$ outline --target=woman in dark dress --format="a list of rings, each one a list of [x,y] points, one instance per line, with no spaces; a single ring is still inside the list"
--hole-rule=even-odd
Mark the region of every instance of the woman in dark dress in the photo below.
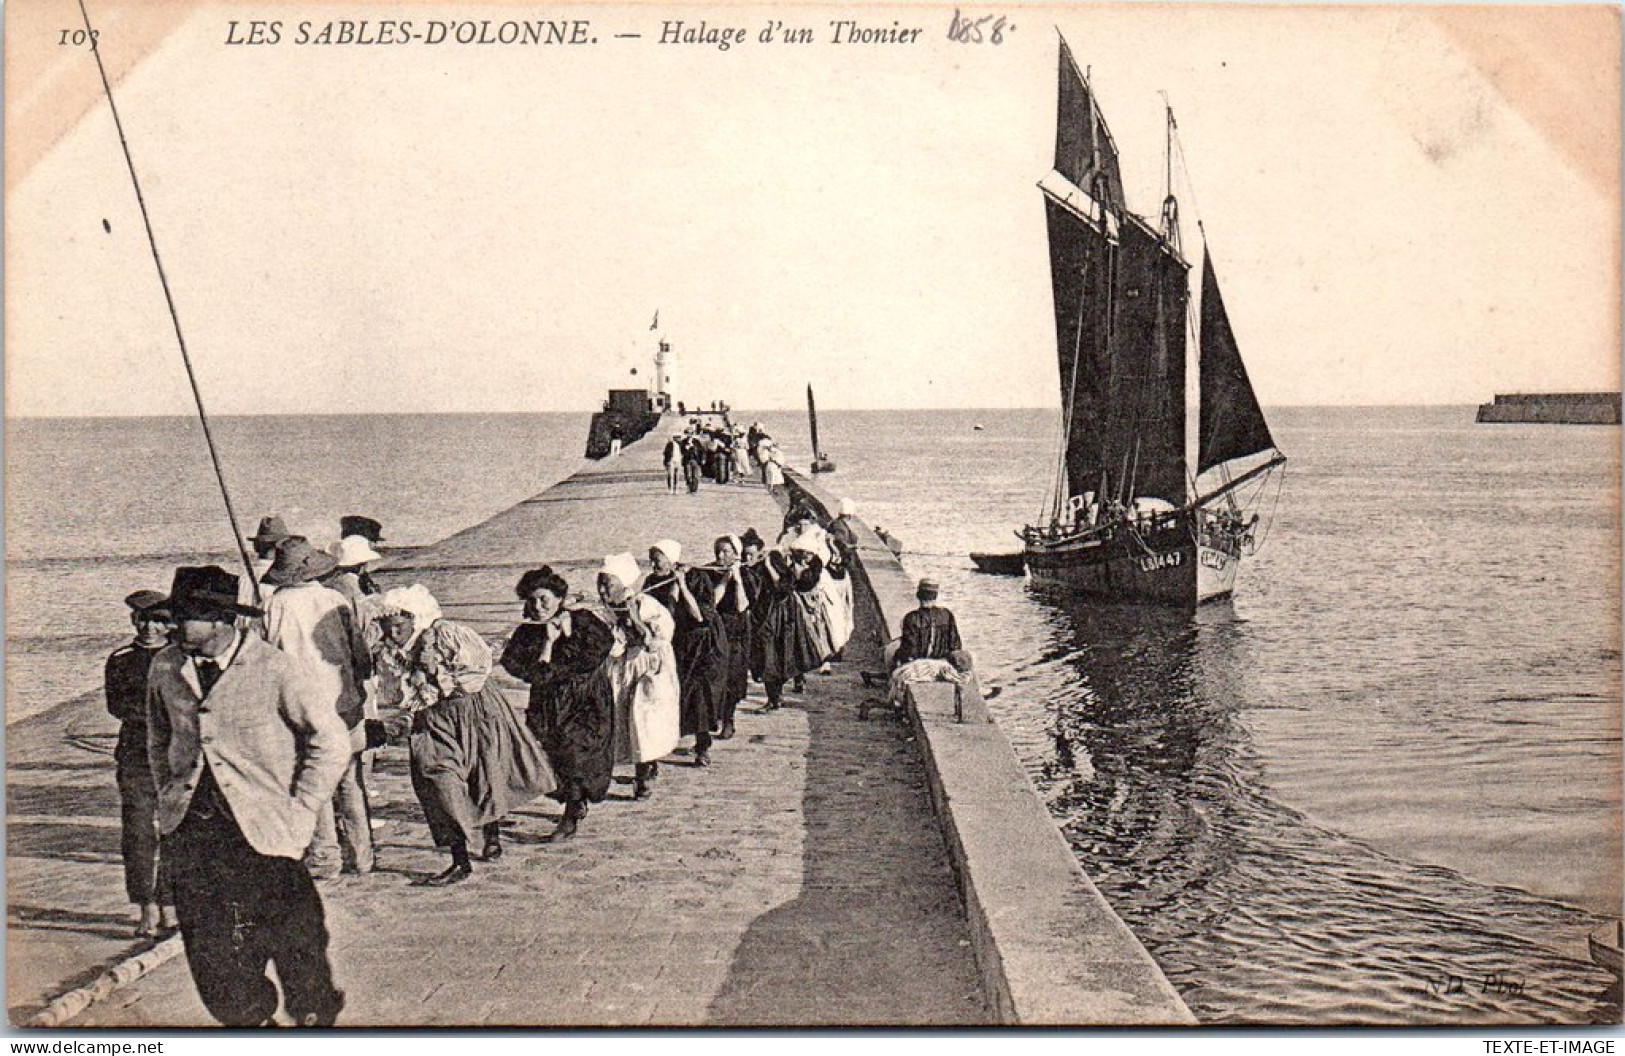
[[[758,565],[763,571],[763,594],[756,600],[760,615],[755,627],[753,665],[760,674],[767,697],[766,711],[780,707],[783,685],[793,680],[799,681],[806,672],[817,668],[828,655],[819,642],[827,642],[827,629],[820,636],[814,624],[819,614],[813,594],[818,586],[823,566],[817,556],[805,550],[796,550],[787,554],[777,551],[769,551]]]
[[[677,542],[667,539],[654,543],[649,552],[652,569],[642,591],[662,604],[672,614],[675,625],[673,644],[679,677],[681,734],[695,737],[694,766],[708,768],[712,733],[716,730],[727,672],[727,633],[718,615],[707,573],[680,565],[681,547]]]
[[[525,722],[545,750],[559,786],[550,794],[565,806],[564,816],[548,840],[562,840],[574,835],[591,802],[601,802],[610,790],[613,766],[613,692],[605,666],[615,641],[610,628],[585,608],[567,607],[568,583],[546,566],[525,572],[515,590],[524,605],[524,620],[510,638],[500,661],[504,669],[532,687]]]
[[[716,564],[709,574],[712,584],[712,598],[726,634],[727,653],[719,700],[719,739],[731,739],[735,734],[735,714],[738,705],[748,693],[750,643],[750,596],[740,559],[743,544],[739,538],[731,535],[715,539],[714,546]]]

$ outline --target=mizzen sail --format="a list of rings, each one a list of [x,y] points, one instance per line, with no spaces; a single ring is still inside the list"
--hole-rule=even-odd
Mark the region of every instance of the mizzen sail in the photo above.
[[[1275,445],[1241,357],[1222,299],[1210,255],[1204,251],[1199,377],[1201,392],[1199,418],[1198,474],[1231,460],[1269,450]]]

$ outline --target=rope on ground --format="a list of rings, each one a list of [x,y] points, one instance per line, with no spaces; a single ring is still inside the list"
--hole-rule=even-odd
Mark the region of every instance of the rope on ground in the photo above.
[[[103,1000],[119,989],[136,981],[184,951],[181,937],[177,934],[165,939],[139,954],[120,961],[92,982],[61,995],[21,1025],[27,1028],[57,1028]]]

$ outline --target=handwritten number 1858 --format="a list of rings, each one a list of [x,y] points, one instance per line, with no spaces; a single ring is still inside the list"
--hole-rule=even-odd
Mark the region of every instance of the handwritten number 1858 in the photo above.
[[[948,33],[949,39],[957,43],[978,44],[984,41],[997,45],[1002,43],[1004,30],[1015,30],[1014,24],[1008,24],[1004,16],[985,15],[974,19],[962,17],[956,7]]]

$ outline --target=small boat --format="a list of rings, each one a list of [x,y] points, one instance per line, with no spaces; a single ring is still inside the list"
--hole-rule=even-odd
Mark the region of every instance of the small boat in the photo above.
[[[812,387],[809,383],[807,390],[807,398],[812,448],[815,456],[810,468],[814,474],[834,472],[836,468],[835,464],[821,449],[819,444],[817,418]]]
[[[1625,923],[1614,921],[1599,928],[1588,937],[1588,943],[1591,959],[1597,964],[1618,976],[1622,976],[1622,946],[1625,946]]]
[[[998,575],[1019,576],[1025,574],[1026,556],[1023,552],[1007,553],[979,553],[973,552],[969,555],[979,572]]]
[[[973,431],[983,431],[984,427],[982,424],[978,423],[973,425]]]

